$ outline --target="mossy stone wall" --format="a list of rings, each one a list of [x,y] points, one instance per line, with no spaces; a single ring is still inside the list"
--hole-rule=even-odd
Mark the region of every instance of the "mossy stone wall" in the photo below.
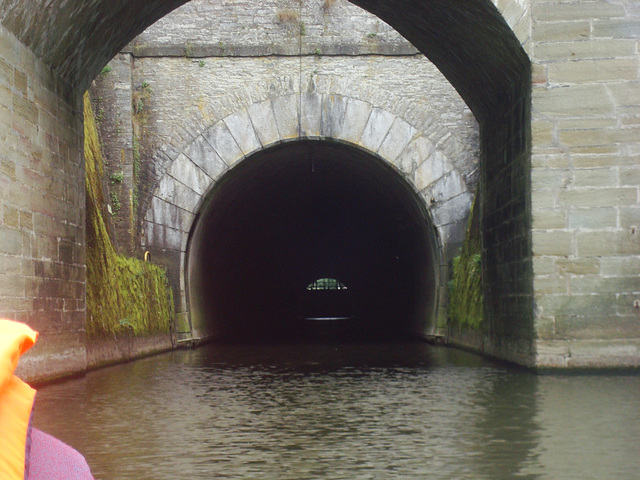
[[[90,339],[123,334],[139,336],[170,332],[174,316],[173,298],[171,289],[169,288],[165,269],[141,260],[120,255],[114,249],[105,222],[106,208],[103,186],[104,169],[100,143],[89,95],[85,94],[84,100],[86,177],[87,271],[87,315],[86,330]]]

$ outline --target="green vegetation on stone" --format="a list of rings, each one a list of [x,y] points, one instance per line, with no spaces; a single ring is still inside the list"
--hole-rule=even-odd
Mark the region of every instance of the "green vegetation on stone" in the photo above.
[[[483,298],[481,241],[479,223],[479,213],[476,199],[472,208],[469,218],[465,240],[462,248],[461,255],[453,259],[452,276],[449,286],[449,306],[448,311],[450,328],[477,330],[481,329],[483,322]]]
[[[87,249],[86,271],[87,305],[87,334],[92,338],[126,334],[133,334],[139,336],[157,333],[168,333],[174,316],[172,291],[169,287],[166,271],[162,267],[117,254],[110,239],[104,219],[102,206],[106,203],[101,180],[104,174],[102,157],[98,135],[88,94],[85,94],[84,105],[85,132]]]
[[[122,182],[124,178],[124,174],[123,170],[119,170],[121,171],[115,172],[109,176],[110,179],[112,184],[118,183],[122,183]]]
[[[120,211],[121,205],[119,199],[119,198],[116,192],[111,192],[110,195],[111,204],[112,208],[112,213],[115,214]]]

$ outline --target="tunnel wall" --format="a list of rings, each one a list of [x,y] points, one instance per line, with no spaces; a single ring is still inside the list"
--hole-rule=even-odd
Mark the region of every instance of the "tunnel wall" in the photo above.
[[[297,95],[268,99],[220,120],[207,129],[180,153],[170,165],[160,181],[145,219],[145,246],[157,256],[171,254],[173,272],[179,272],[180,298],[179,310],[185,329],[189,324],[184,265],[186,261],[188,240],[194,220],[209,191],[215,183],[226,171],[251,154],[280,142],[301,139],[324,139],[345,142],[364,149],[382,158],[394,167],[421,197],[429,209],[439,235],[441,263],[440,270],[446,269],[448,260],[461,243],[472,196],[460,175],[445,155],[434,146],[426,136],[402,119],[362,101],[335,95],[308,93],[301,97]],[[438,295],[445,304],[445,282],[440,278]],[[201,336],[205,333],[200,325],[194,325],[194,335]],[[447,305],[441,305],[439,316],[445,315]],[[433,324],[427,334],[433,334],[438,325]],[[297,105],[299,98],[301,105],[299,114]]]
[[[531,5],[531,29],[533,58],[531,183],[533,264],[535,301],[534,308],[537,353],[536,364],[542,367],[595,367],[640,365],[640,308],[636,302],[640,295],[640,235],[637,228],[640,223],[640,124],[640,88],[639,75],[640,3],[632,1],[580,2],[551,2],[533,1]]]
[[[33,349],[33,353],[21,363],[21,373],[28,378],[49,377],[84,369],[86,365],[84,325],[85,320],[84,167],[82,152],[82,108],[72,87],[56,76],[9,32],[0,26],[0,138],[0,317],[26,322],[41,333],[41,339]]]
[[[254,153],[225,173],[207,193],[190,233],[187,253],[187,270],[189,311],[192,324],[198,335],[218,340],[250,341],[385,340],[431,336],[435,330],[436,297],[441,265],[439,238],[423,200],[389,163],[367,150],[346,142],[301,139],[276,144]],[[338,278],[348,288],[343,291],[307,291],[307,286],[319,278]],[[336,322],[309,320],[328,317],[342,318]],[[317,301],[324,294],[324,302]]]
[[[497,2],[505,16],[511,7],[523,20],[516,22],[520,44],[530,31],[531,41],[525,45],[533,64],[531,197],[533,296],[535,350],[534,365],[555,367],[592,366],[627,366],[640,364],[640,324],[636,299],[639,295],[637,276],[639,258],[636,227],[639,221],[638,181],[638,42],[640,22],[637,3],[624,0],[559,2],[529,1]],[[184,1],[51,1],[45,9],[30,0],[8,0],[1,8],[3,74],[11,95],[5,93],[0,101],[6,116],[6,131],[11,133],[35,113],[15,98],[35,100],[14,87],[14,71],[26,73],[33,92],[50,92],[50,116],[39,113],[34,123],[39,133],[61,139],[64,162],[56,163],[60,150],[57,145],[44,145],[39,171],[50,178],[67,165],[78,165],[80,131],[75,101],[110,58],[152,22]],[[363,0],[359,3],[398,29],[445,72],[478,118],[489,118],[504,87],[518,82],[523,69],[514,64],[512,42],[502,42],[506,34],[493,15],[472,15],[478,6],[486,13],[487,2],[407,1],[394,3]],[[60,235],[49,241],[50,252],[39,257],[62,286],[63,272],[76,272],[77,291],[68,296],[52,293],[37,296],[19,286],[30,277],[32,254],[19,248],[10,203],[3,203],[1,234],[8,240],[2,243],[2,316],[26,318],[55,316],[41,327],[75,338],[82,336],[83,234]],[[30,214],[34,219],[45,209],[38,206],[45,188],[39,182],[20,182],[12,170],[24,158],[12,148],[20,134],[4,135],[0,141],[3,149],[2,192],[13,191],[12,198],[24,197],[25,228],[33,238],[48,236],[27,225]],[[82,194],[72,202],[63,201],[66,194],[59,192],[49,195],[47,219],[60,228],[79,225],[70,211],[81,215]],[[69,191],[82,192],[82,166],[68,170]],[[78,261],[60,255],[59,239],[70,239]],[[75,350],[60,340],[50,358],[60,358]],[[438,22],[428,9],[432,6],[447,11],[452,22]],[[468,26],[469,17],[484,20],[485,27],[456,28],[456,23]],[[20,151],[38,157],[39,147],[27,143]],[[33,304],[33,299],[55,299],[41,310]],[[476,55],[477,49],[497,44],[493,54]],[[35,64],[36,74],[21,64]],[[70,311],[60,310],[68,297]]]
[[[180,314],[179,330],[187,329],[184,272],[184,238],[189,229],[168,218],[170,209],[177,209],[173,216],[189,223],[197,210],[185,205],[184,199],[167,198],[157,187],[170,192],[177,181],[176,191],[202,196],[207,181],[213,183],[230,166],[256,150],[235,149],[215,172],[204,168],[205,176],[196,180],[194,175],[202,175],[206,152],[224,147],[205,145],[199,137],[216,122],[232,130],[231,145],[241,144],[244,124],[257,131],[258,148],[298,138],[338,138],[376,150],[379,146],[363,144],[358,132],[341,133],[342,121],[364,123],[375,105],[380,131],[373,132],[381,143],[385,136],[423,136],[408,147],[412,158],[405,158],[400,169],[438,214],[445,245],[444,265],[460,244],[471,193],[475,191],[478,175],[478,127],[469,109],[439,72],[408,42],[374,16],[348,3],[334,3],[327,11],[321,2],[310,2],[300,11],[294,2],[267,2],[262,6],[266,25],[249,23],[250,8],[240,2],[231,7],[209,2],[191,2],[148,29],[112,60],[108,69],[97,77],[92,90],[105,114],[101,132],[113,172],[124,171],[124,179],[117,192],[137,190],[144,249],[149,249],[154,259],[169,267]],[[141,160],[141,180],[138,187],[132,183],[132,143],[138,143]],[[264,134],[263,112],[270,114],[269,120],[287,123],[276,128],[276,135]],[[443,299],[439,328],[446,322],[446,275],[444,271],[440,295]],[[451,192],[461,185],[469,192],[450,202]],[[388,131],[396,116],[407,131]],[[129,115],[139,132],[132,135],[126,126]],[[142,108],[137,113],[130,110],[131,101],[141,100]],[[124,220],[121,238],[130,235],[129,222]],[[301,121],[313,124],[310,131],[299,131]],[[121,210],[116,217],[127,218],[128,210]],[[182,247],[178,246],[178,232],[182,232]],[[190,173],[185,171],[186,162],[192,165]],[[443,160],[452,164],[442,170]],[[447,173],[438,183],[427,186]],[[304,24],[304,35],[297,27]]]

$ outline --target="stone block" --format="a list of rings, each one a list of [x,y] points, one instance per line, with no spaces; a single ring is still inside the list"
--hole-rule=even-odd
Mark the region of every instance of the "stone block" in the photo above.
[[[417,135],[407,146],[396,160],[395,164],[402,173],[408,177],[413,174],[419,165],[423,165],[435,151],[433,144],[425,137],[421,135]],[[416,185],[417,190],[421,190],[427,186],[421,178],[421,186]],[[415,183],[415,176],[414,178],[414,185]]]
[[[581,295],[555,294],[541,295],[536,297],[536,306],[542,315],[554,317],[561,316],[584,315],[588,314],[593,315],[605,315],[612,312],[611,307],[615,302],[615,294],[599,294],[595,291],[594,294]]]
[[[596,169],[575,169],[573,172],[573,184],[577,187],[601,187],[616,186],[618,182],[617,179],[617,173],[616,169],[608,168],[600,168]]]
[[[581,275],[595,275],[600,273],[600,261],[596,258],[581,258],[577,259],[560,259],[556,260],[557,269],[560,274]]]
[[[431,155],[422,162],[415,171],[414,176],[414,183],[419,190],[423,190],[447,173],[453,169],[453,167],[443,153],[437,150],[434,150]]]
[[[31,265],[28,264],[29,260],[24,260],[21,256],[5,255],[0,255],[0,274],[7,275],[21,275],[25,276],[33,272],[27,268]]]
[[[261,102],[255,103],[249,106],[248,113],[257,135],[260,142],[263,146],[268,146],[274,144],[280,140],[271,101],[269,99]]]
[[[590,294],[594,293],[603,294],[640,294],[640,281],[637,276],[609,277],[583,276],[576,276],[569,279],[571,290],[573,294]]]
[[[222,174],[228,167],[222,159],[209,143],[202,136],[198,136],[186,151],[186,156],[197,165],[201,168],[208,177],[215,180],[221,176]]]
[[[620,38],[627,38],[636,39],[640,38],[640,23],[635,19],[601,19],[601,17],[596,16],[593,21],[592,34],[595,37]]]
[[[612,155],[607,152],[601,155],[597,152],[589,153],[577,153],[572,156],[573,165],[577,168],[586,168],[609,167],[624,165],[635,165],[639,162],[631,156],[620,154],[619,153]],[[618,150],[618,148],[614,148],[614,150]]]
[[[640,270],[640,254],[633,256],[619,257],[609,256],[604,256],[599,259],[601,275],[605,276],[630,276],[637,275]]]
[[[561,205],[575,207],[598,207],[635,205],[638,201],[637,196],[637,190],[633,188],[583,188],[559,191],[558,200]]]
[[[272,98],[273,109],[280,138],[283,139],[293,139],[299,137],[299,112],[298,95],[288,95]]]
[[[621,186],[636,186],[640,185],[640,167],[624,167],[618,169],[619,177],[619,181]]]
[[[182,245],[182,236],[184,232],[173,228],[165,227],[164,230],[165,235],[164,238],[164,248],[176,250],[180,250]]]
[[[548,65],[548,77],[550,83],[581,83],[605,81],[618,80],[638,80],[638,60],[634,58],[628,59],[583,60],[554,63]]]
[[[546,145],[550,145],[554,142],[553,133],[553,123],[537,120],[532,122],[531,129],[532,127],[532,144],[539,146]]]
[[[546,256],[534,256],[532,260],[533,267],[533,271],[534,275],[538,276],[555,274],[556,272],[555,261],[554,257]]]
[[[640,324],[640,294],[628,294],[624,295],[618,295],[615,297],[616,313],[620,316],[636,317]]]
[[[3,297],[25,297],[25,279],[22,275],[8,274],[3,274],[0,271],[0,291]]]
[[[12,102],[13,94],[11,90],[8,86],[2,85],[0,85],[0,105],[6,106],[10,106]]]
[[[176,206],[164,200],[154,196],[152,199],[151,207],[148,211],[151,221],[161,225],[165,225],[177,228],[179,223],[179,213],[180,209]]]
[[[543,154],[532,154],[532,169],[546,168],[557,169],[569,169],[571,166],[571,160],[568,154],[564,153],[547,153]]]
[[[193,212],[195,207],[200,201],[201,195],[182,184],[172,177],[168,176],[164,176],[161,180],[156,191],[159,198],[188,211]]]
[[[427,199],[429,204],[436,202],[445,202],[450,199],[458,196],[467,192],[466,184],[455,169],[452,169],[422,191],[422,195]]]
[[[21,96],[14,94],[13,99],[13,109],[14,115],[16,115],[20,118],[28,121],[34,125],[38,123],[38,109],[36,104],[26,99]]]
[[[556,203],[556,192],[551,189],[540,189],[531,191],[533,210],[544,209],[552,209],[557,207]]]
[[[433,221],[436,226],[440,226],[455,223],[460,220],[467,218],[470,210],[473,197],[470,193],[464,191],[464,193],[437,204],[430,209],[430,213],[432,214]]]
[[[450,260],[455,256],[460,254],[460,248],[461,248],[465,238],[466,228],[466,222],[467,218],[463,218],[463,219],[450,223],[437,226],[438,231],[443,250],[442,257],[445,262]],[[431,215],[434,223],[435,225],[435,220],[433,220],[433,215]]]
[[[4,226],[15,229],[19,229],[19,210],[10,206],[6,204],[2,206],[2,218]]]
[[[349,99],[347,105],[345,116],[341,131],[338,137],[354,144],[358,144],[360,140],[371,113],[372,108],[370,104],[359,100]]]
[[[13,85],[13,80],[14,70],[12,66],[3,59],[0,59],[0,82],[4,85],[9,87]]]
[[[322,134],[322,123],[323,99],[323,95],[313,92],[306,92],[301,97],[301,115],[300,126],[301,130],[300,135],[304,137],[320,137]]]
[[[533,222],[533,228],[538,230],[559,229],[564,229],[566,226],[566,213],[564,210],[548,209],[541,209],[537,209],[532,212]]]
[[[600,339],[588,340],[573,340],[570,344],[570,355],[567,361],[567,367],[608,368],[618,368],[623,367],[638,368],[640,365],[640,346],[637,340],[621,338],[617,339],[611,338],[604,342]]]
[[[378,154],[382,157],[393,163],[400,154],[413,138],[417,132],[414,127],[397,117],[389,130],[388,134],[384,139],[378,150]]]
[[[395,118],[393,114],[378,108],[373,108],[371,114],[363,132],[360,144],[364,147],[374,152],[377,152],[388,133]]]
[[[631,40],[624,40],[596,39],[595,40],[585,41],[536,43],[534,46],[534,54],[537,61],[546,61],[590,59],[624,57],[633,57],[635,54],[635,41]]]
[[[14,69],[14,74],[13,78],[14,80],[13,84],[18,93],[23,97],[27,97],[28,93],[28,78],[27,74],[17,69]]]
[[[69,265],[73,263],[74,257],[74,251],[75,245],[71,243],[64,241],[60,241],[58,245],[58,260],[63,263]]]
[[[0,253],[4,254],[15,255],[21,255],[23,252],[23,235],[19,231],[11,230],[3,226],[0,229]]]
[[[624,17],[626,13],[622,5],[598,1],[582,1],[578,2],[534,2],[532,5],[532,18],[537,22],[570,21],[597,18],[607,18]]]
[[[605,128],[609,128],[618,126],[618,119],[613,117],[588,117],[584,118],[561,119],[557,123],[558,130],[584,130]]]
[[[564,294],[568,293],[568,283],[566,278],[554,275],[548,276],[534,276],[533,288],[536,295],[551,295]]]
[[[208,190],[213,181],[210,177],[205,174],[202,169],[193,162],[190,158],[183,154],[180,154],[171,165],[168,170],[168,174],[179,180],[179,181],[199,194],[202,195]]]
[[[231,166],[243,157],[243,154],[225,123],[221,121],[215,124],[202,135],[227,165]]]
[[[543,115],[548,115],[556,117],[576,117],[592,115],[613,114],[613,105],[611,101],[604,85],[600,84],[587,84],[585,85],[575,85],[559,87],[548,89],[537,89],[533,90],[532,107],[536,113]]]
[[[612,340],[618,338],[637,338],[640,333],[640,322],[635,318],[618,317],[613,308],[608,314],[598,315],[587,313],[582,315],[568,316],[560,316],[556,318],[556,330],[558,335],[566,338],[577,339],[591,339],[598,340],[605,339]],[[572,344],[572,355],[577,357],[585,355],[585,351],[578,348],[578,345]]]
[[[555,340],[553,338],[555,334],[551,336],[545,336],[538,332],[538,337],[542,339],[537,341],[536,346],[536,366],[539,368],[565,368],[567,365],[567,359],[569,356],[569,346],[568,342]]]
[[[322,107],[321,132],[322,136],[332,138],[340,138],[345,120],[348,101],[347,97],[340,95],[328,95],[324,97],[324,101]]]
[[[568,214],[569,222],[569,228],[576,229],[598,229],[617,228],[617,210],[614,208],[605,208],[593,207],[591,208],[574,208],[570,209]]]
[[[620,227],[623,229],[630,231],[635,230],[635,234],[640,227],[640,205],[635,207],[621,208],[619,209]]]
[[[587,40],[590,36],[591,28],[590,21],[586,20],[562,22],[543,22],[545,23],[536,22],[532,23],[532,31],[531,33],[534,44],[549,42],[572,41]],[[535,46],[534,53],[535,55]]]
[[[640,138],[640,128],[629,127],[627,128],[593,129],[589,130],[568,130],[559,132],[559,143],[573,147],[578,146],[604,145],[622,143],[633,143],[636,139]]]
[[[536,256],[542,255],[563,256],[570,256],[573,252],[572,244],[573,236],[572,232],[563,231],[532,231],[533,255]]]
[[[240,148],[245,156],[247,156],[261,148],[261,145],[248,113],[246,110],[241,110],[231,115],[227,116],[224,120],[232,135],[235,139],[237,144]]]
[[[640,250],[640,233],[636,230],[634,233],[624,230],[613,231],[577,232],[577,246],[578,254],[582,256],[598,256],[621,255],[637,255]]]
[[[555,189],[567,184],[571,175],[568,170],[556,169],[545,169],[538,168],[532,169],[531,176],[531,186],[533,190],[542,189]]]
[[[616,106],[636,106],[640,105],[640,82],[622,82],[618,83],[610,84],[607,87],[613,96]]]

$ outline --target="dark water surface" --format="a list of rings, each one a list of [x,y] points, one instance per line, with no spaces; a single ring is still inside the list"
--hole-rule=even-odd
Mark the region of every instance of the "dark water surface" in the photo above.
[[[192,351],[179,351],[89,373],[84,377],[40,388],[36,401],[35,425],[83,451],[98,479],[342,479],[347,480],[370,479],[640,479],[640,376],[539,376],[502,366],[456,350],[421,343],[351,345],[243,346],[213,345]]]

